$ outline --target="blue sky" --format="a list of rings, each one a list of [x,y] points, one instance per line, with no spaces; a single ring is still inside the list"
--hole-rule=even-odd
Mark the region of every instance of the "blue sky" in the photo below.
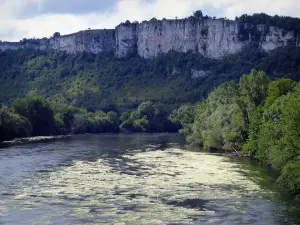
[[[66,34],[90,28],[94,29],[109,28],[113,28],[121,22],[126,20],[137,21],[147,20],[155,17],[159,19],[166,18],[185,17],[191,15],[193,11],[200,9],[206,14],[213,16],[233,18],[242,14],[246,13],[250,14],[260,12],[265,12],[272,15],[276,14],[280,15],[299,16],[300,4],[300,0],[198,0],[0,0],[0,40],[18,41],[24,37],[33,38],[50,37],[55,31]]]

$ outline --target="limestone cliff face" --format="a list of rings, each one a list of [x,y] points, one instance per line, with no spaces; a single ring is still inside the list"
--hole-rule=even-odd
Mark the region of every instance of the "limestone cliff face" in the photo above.
[[[198,52],[206,56],[213,58],[223,57],[222,56],[240,51],[244,45],[242,41],[239,41],[238,34],[238,25],[235,21],[221,20],[198,20],[191,18],[190,19],[176,20],[168,20],[144,22],[138,25],[137,34],[138,32],[138,54],[143,57],[148,58],[154,57],[161,53],[166,53],[171,50],[181,52],[188,52],[186,51]]]
[[[0,48],[2,51],[11,50],[16,50],[22,48],[22,44],[19,42],[0,42]]]
[[[120,24],[120,25],[116,27],[116,55],[119,57],[123,57],[130,54],[135,54],[137,50],[137,35],[136,31],[137,25],[135,24]]]
[[[41,39],[37,39],[39,40],[34,39],[26,40],[18,42],[0,42],[0,50],[4,50],[2,51],[9,50],[14,50],[28,48],[28,49],[41,50],[47,50],[49,42],[49,39],[45,38]]]
[[[210,58],[219,58],[229,54],[237,53],[245,46],[252,41],[257,42],[262,49],[269,51],[282,46],[285,46],[289,43],[294,43],[294,47],[299,46],[293,31],[288,31],[272,26],[267,29],[265,25],[259,25],[255,28],[260,40],[254,40],[253,35],[246,31],[250,24],[240,24],[236,21],[218,19],[214,20],[197,20],[194,18],[187,18],[189,19],[177,20],[161,20],[163,21],[153,20],[148,22],[144,22],[138,25],[137,29],[138,49],[138,54],[143,57],[148,58],[154,57],[161,53],[166,53],[171,50],[181,52],[188,52],[186,51],[198,52]]]
[[[269,32],[263,37],[265,38],[262,42],[261,46],[264,50],[269,51],[275,49],[279,47],[285,46],[290,42],[295,42],[295,46],[298,46],[297,39],[292,31],[286,31],[277,27],[272,27],[272,25],[269,29]]]
[[[104,52],[115,52],[115,30],[87,30],[85,31],[81,31],[77,33],[66,35],[52,37],[49,39],[45,38],[41,39],[25,39],[19,42],[0,42],[0,50],[13,50],[26,48],[38,50],[56,50],[65,51],[68,53],[73,53],[86,51],[95,53]]]
[[[39,50],[58,50],[73,53],[86,51],[94,53],[105,52],[114,52],[117,57],[124,57],[130,54],[137,54],[142,57],[147,58],[152,58],[162,53],[166,53],[170,51],[186,52],[188,51],[197,52],[211,58],[219,58],[229,54],[237,53],[245,46],[252,42],[256,42],[259,47],[267,51],[290,44],[296,47],[300,47],[300,39],[293,31],[289,31],[276,27],[268,27],[262,24],[253,27],[251,24],[242,24],[237,21],[226,20],[222,19],[206,19],[204,20],[191,17],[186,19],[166,20],[167,19],[159,20],[154,19],[140,23],[123,23],[119,25],[113,30],[91,30],[81,31],[77,33],[63,36],[57,35],[48,39],[31,39],[18,42],[0,42],[0,50],[14,50],[22,48],[27,48]]]
[[[104,52],[115,52],[115,34],[114,30],[88,30],[86,31],[81,31],[77,33],[73,34],[55,37],[50,38],[48,49],[65,51],[69,53],[83,52],[84,51],[95,53]]]

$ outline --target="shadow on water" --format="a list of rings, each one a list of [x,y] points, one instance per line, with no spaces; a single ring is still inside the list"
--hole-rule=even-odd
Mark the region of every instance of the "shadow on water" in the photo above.
[[[289,222],[285,223],[284,222],[281,224],[300,224],[300,210],[299,203],[295,202],[294,196],[286,189],[278,184],[277,180],[280,175],[280,171],[278,171],[267,165],[262,165],[258,160],[252,160],[248,158],[240,158],[235,156],[229,155],[226,160],[235,164],[236,171],[248,179],[252,181],[258,185],[264,190],[269,190],[262,197],[278,204],[283,204],[287,207],[281,210],[281,213],[292,216],[294,223]]]
[[[186,199],[182,201],[174,201],[166,199],[162,199],[162,201],[166,204],[175,206],[180,207],[191,208],[195,208],[201,210],[206,209],[206,204],[211,201],[207,200],[197,198],[194,198],[196,199]]]

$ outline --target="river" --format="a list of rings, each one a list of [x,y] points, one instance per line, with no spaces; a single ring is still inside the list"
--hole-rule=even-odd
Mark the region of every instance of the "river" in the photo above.
[[[260,224],[264,225],[291,224],[300,224],[298,220],[287,212],[294,205],[283,198],[281,193],[272,185],[275,180],[274,172],[248,160],[186,150],[183,137],[178,134],[128,134],[110,135],[91,135],[75,136],[60,140],[44,143],[37,143],[0,149],[0,224],[32,225],[37,224],[153,224]]]

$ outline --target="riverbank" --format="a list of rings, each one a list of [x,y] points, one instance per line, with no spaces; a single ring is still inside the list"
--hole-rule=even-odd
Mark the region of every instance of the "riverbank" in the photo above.
[[[60,139],[64,138],[71,137],[71,135],[60,135],[56,136],[40,136],[32,137],[20,138],[16,138],[10,141],[4,141],[4,142],[0,144],[0,148],[6,147],[23,144],[34,143],[49,141]]]

